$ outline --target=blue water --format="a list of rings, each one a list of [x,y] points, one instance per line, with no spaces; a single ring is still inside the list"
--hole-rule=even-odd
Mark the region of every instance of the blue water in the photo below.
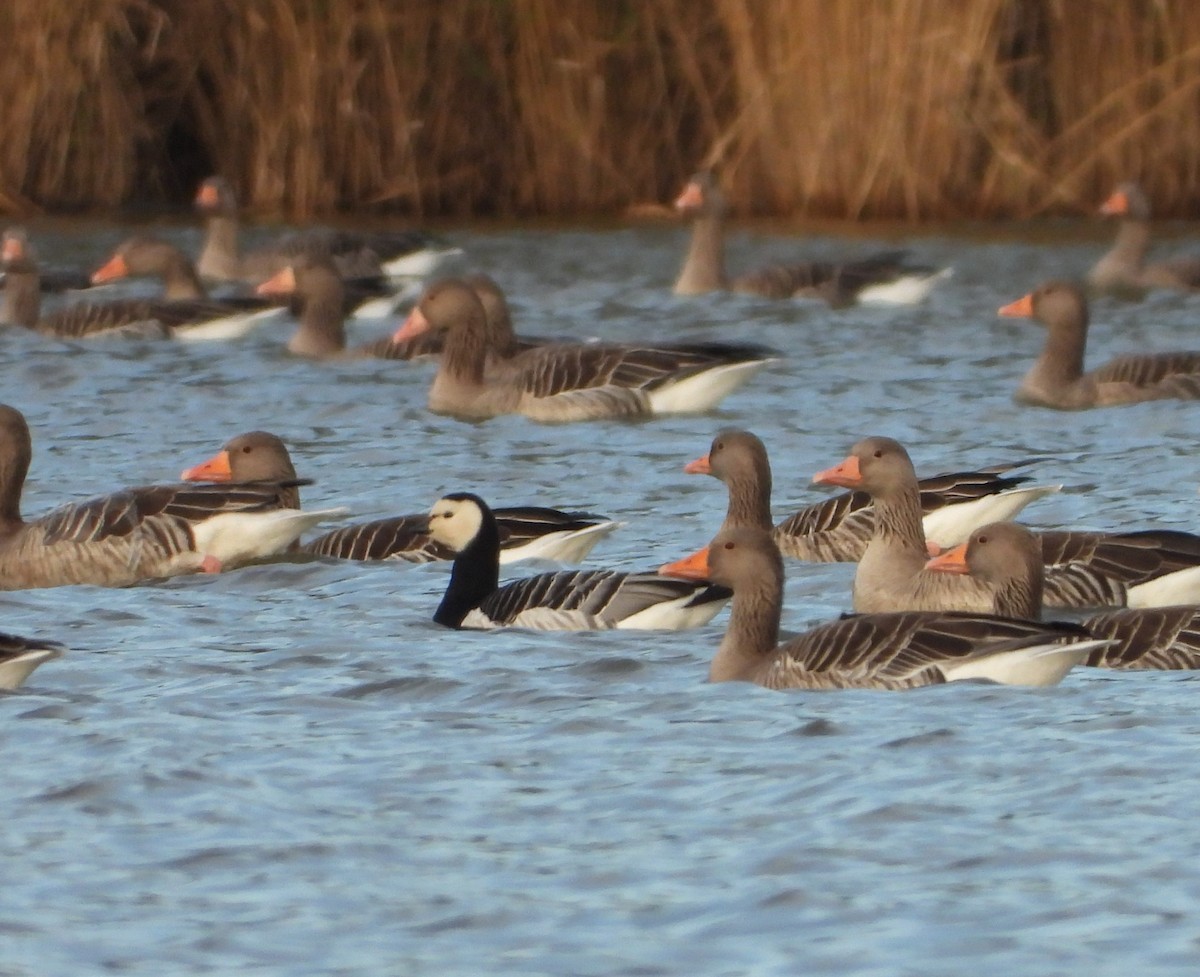
[[[0,973],[7,977],[117,973],[131,975],[898,975],[1119,977],[1194,973],[1200,958],[1200,836],[1193,830],[1200,760],[1193,674],[1075,672],[1057,689],[1027,690],[961,685],[908,693],[782,693],[703,682],[725,621],[688,633],[456,634],[432,626],[445,566],[276,564],[119,590],[83,587],[0,594],[0,627],[64,640],[72,650],[0,701],[4,779],[0,841]],[[679,229],[463,232],[452,236],[469,254],[462,267],[490,272],[509,290],[520,330],[594,336],[757,339],[787,355],[711,416],[545,427],[514,417],[468,426],[423,410],[431,366],[380,362],[308,363],[285,354],[286,322],[237,343],[188,346],[147,342],[69,345],[13,331],[3,335],[4,398],[27,413],[36,443],[25,513],[126,485],[170,480],[243,430],[269,429],[288,441],[311,506],[348,505],[357,520],[425,509],[445,490],[475,490],[491,501],[599,509],[627,524],[592,553],[591,564],[643,569],[687,553],[709,538],[724,513],[724,487],[680,472],[726,424],[754,429],[771,449],[779,515],[821,495],[808,481],[866,433],[902,438],[923,473],[1039,456],[1034,475],[1068,488],[1026,511],[1036,526],[1195,528],[1197,405],[1169,401],[1072,415],[1015,406],[1010,395],[1041,344],[1038,326],[993,315],[1048,275],[1080,274],[1103,249],[1107,231],[1028,237],[932,236],[905,241],[919,259],[957,269],[931,301],[917,309],[831,311],[817,304],[669,295],[683,240]],[[1096,302],[1090,361],[1137,349],[1199,348],[1200,299],[1162,294],[1140,303]],[[797,629],[847,608],[851,566],[790,564],[784,626]],[[743,231],[730,240],[733,270],[792,254],[835,255],[898,243]],[[121,229],[48,224],[31,228],[44,256],[98,266]],[[164,233],[194,249],[195,230],[168,226]],[[386,331],[383,324],[354,327],[356,340]]]

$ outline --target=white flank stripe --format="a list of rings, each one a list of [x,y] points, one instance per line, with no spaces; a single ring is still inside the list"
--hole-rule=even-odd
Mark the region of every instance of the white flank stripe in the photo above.
[[[949,267],[927,275],[907,275],[889,282],[868,286],[858,293],[857,300],[860,304],[886,306],[909,305],[917,304],[927,298],[936,285],[953,274],[953,269]]]
[[[954,547],[964,542],[973,530],[989,523],[1010,520],[1028,504],[1047,495],[1061,491],[1063,485],[1047,485],[1012,489],[966,502],[949,505],[926,515],[923,520],[926,539],[935,543],[944,549]]]
[[[1200,567],[1189,567],[1154,579],[1127,589],[1127,607],[1134,608],[1160,607],[1200,603]]]
[[[664,385],[648,393],[652,413],[657,414],[703,412],[713,409],[730,393],[745,383],[761,370],[771,359],[716,366],[703,372],[689,376],[677,382]]]
[[[500,550],[500,564],[504,565],[527,559],[541,559],[567,563],[581,562],[597,543],[622,525],[614,520],[576,530],[566,530],[549,533],[521,546]]]
[[[37,649],[28,651],[9,659],[0,662],[0,689],[11,690],[18,688],[39,665],[46,661],[60,656],[61,652],[55,649]]]
[[[179,327],[174,333],[174,338],[181,342],[199,342],[218,341],[241,338],[268,322],[283,318],[287,311],[281,307],[273,307],[254,312],[244,313],[236,313],[198,325]]]
[[[204,520],[194,526],[197,551],[203,555],[215,557],[227,566],[277,554],[285,549],[308,529],[322,522],[348,514],[348,509],[304,510],[284,509],[252,513],[225,513]]]
[[[1098,639],[1067,644],[1051,644],[1039,645],[977,657],[961,663],[949,663],[941,666],[948,680],[953,681],[980,679],[1008,685],[1045,686],[1058,684],[1071,668],[1085,661],[1092,649],[1113,644],[1111,640]]]

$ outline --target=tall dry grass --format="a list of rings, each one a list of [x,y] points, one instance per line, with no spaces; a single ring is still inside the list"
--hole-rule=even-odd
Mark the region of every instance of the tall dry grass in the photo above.
[[[62,207],[117,204],[139,178],[137,162],[141,145],[151,137],[146,114],[146,97],[137,72],[154,57],[154,37],[165,16],[151,4],[124,0],[8,0],[0,5],[0,37],[5,39],[0,58],[0,91],[7,93],[0,103],[0,210],[26,212],[42,202]]]
[[[734,206],[743,212],[910,219],[1028,215],[1089,207],[1120,178],[1140,177],[1161,209],[1179,212],[1200,204],[1200,6],[1189,0],[715,0],[707,5],[688,0],[8,0],[0,5],[0,37],[12,38],[0,63],[0,84],[14,96],[0,102],[0,210],[109,204],[135,197],[178,193],[207,168],[227,175],[252,207],[300,216],[343,208],[380,208],[423,216],[576,214],[612,211],[634,201],[665,198],[701,162],[719,163]]]

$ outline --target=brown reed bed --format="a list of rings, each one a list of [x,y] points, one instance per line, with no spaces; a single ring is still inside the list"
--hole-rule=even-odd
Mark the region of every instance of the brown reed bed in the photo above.
[[[12,39],[0,64],[0,84],[11,94],[0,111],[0,211],[111,205],[139,196],[182,198],[209,169],[227,174],[251,208],[299,217],[342,209],[375,209],[421,216],[577,215],[617,211],[632,202],[665,198],[700,164],[720,164],[731,200],[742,213],[913,220],[1032,215],[1090,208],[1117,180],[1139,177],[1163,212],[1185,212],[1200,202],[1200,10],[1191,0],[1132,3],[1127,0],[716,0],[708,5],[686,0],[10,0],[0,5],[0,36]]]

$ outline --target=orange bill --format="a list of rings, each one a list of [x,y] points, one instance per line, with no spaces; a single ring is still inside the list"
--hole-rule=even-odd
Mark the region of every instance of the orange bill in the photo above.
[[[195,205],[201,207],[216,207],[219,203],[219,195],[217,187],[207,182],[202,184],[196,195],[195,201]]]
[[[692,555],[662,566],[658,570],[660,575],[681,577],[690,579],[707,580],[711,572],[708,559],[710,548],[706,546]]]
[[[959,574],[969,574],[966,558],[967,544],[963,543],[932,558],[925,565],[925,569],[941,572]]]
[[[92,284],[101,284],[129,276],[129,269],[123,255],[115,254],[100,268],[93,273],[90,280]]]
[[[675,209],[680,211],[702,207],[703,202],[703,190],[697,182],[691,180],[685,187],[673,204]]]
[[[5,262],[17,261],[25,257],[25,249],[22,241],[19,237],[10,235],[4,238],[2,252],[0,255]]]
[[[998,315],[1006,317],[1018,317],[1031,318],[1033,315],[1033,296],[1031,292],[1021,298],[998,309]]]
[[[296,290],[296,282],[294,269],[289,265],[270,278],[257,286],[256,293],[265,296],[283,296],[290,295]]]
[[[180,477],[182,481],[203,482],[232,482],[232,473],[229,455],[227,451],[223,450],[204,462],[183,471]]]
[[[816,473],[813,477],[813,483],[818,484],[834,485],[851,488],[857,488],[861,483],[862,479],[859,461],[856,456],[851,455],[838,465]]]
[[[430,325],[419,306],[413,308],[406,320],[397,331],[393,334],[392,341],[398,343],[414,338],[429,331]]]
[[[689,474],[712,474],[710,455],[706,455],[696,459],[686,464],[683,471]]]
[[[1127,194],[1123,191],[1118,190],[1111,195],[1099,208],[1099,214],[1107,216],[1120,216],[1128,214],[1129,210],[1129,202]]]

